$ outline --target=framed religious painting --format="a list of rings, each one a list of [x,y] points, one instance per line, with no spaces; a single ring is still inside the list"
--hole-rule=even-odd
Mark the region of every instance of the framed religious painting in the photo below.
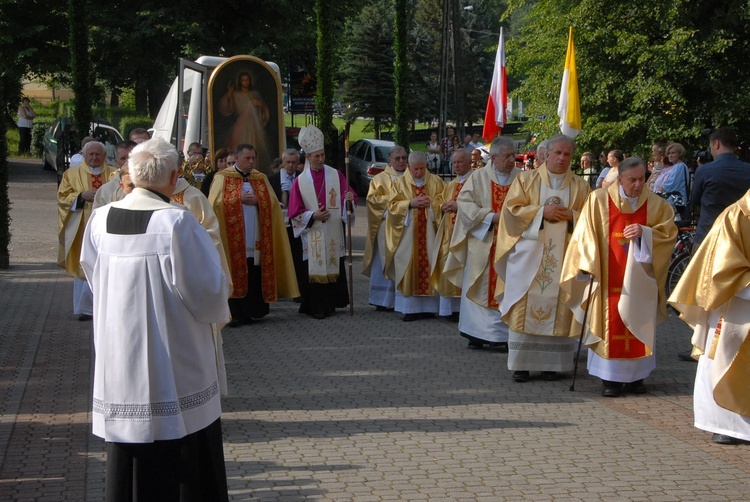
[[[279,158],[284,148],[284,120],[282,104],[282,91],[278,73],[272,66],[260,59],[252,56],[234,56],[218,65],[211,75],[208,86],[208,107],[210,150],[214,152],[226,147],[232,154],[239,144],[249,144],[255,147],[257,154],[255,168],[266,174],[272,174],[271,165],[275,158]]]

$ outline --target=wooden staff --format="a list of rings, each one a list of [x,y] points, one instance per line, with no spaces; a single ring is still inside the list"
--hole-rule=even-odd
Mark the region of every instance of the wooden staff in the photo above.
[[[353,262],[352,239],[352,228],[353,206],[353,201],[346,200],[347,228],[348,269],[349,308],[350,316],[353,316],[354,312],[353,283]],[[347,190],[350,190],[349,161],[348,153],[349,147],[349,136],[351,123],[348,120],[345,125],[345,135],[344,140],[345,150],[344,154],[345,158],[345,169]]]
[[[574,391],[578,365],[580,356],[583,337],[586,329],[586,323],[587,319],[588,311],[590,307],[592,292],[594,278],[594,274],[590,274],[590,279],[587,298],[586,303],[586,307],[584,310],[584,316],[581,328],[579,339],[579,344],[575,360],[573,376],[571,385],[569,389],[571,392]]]

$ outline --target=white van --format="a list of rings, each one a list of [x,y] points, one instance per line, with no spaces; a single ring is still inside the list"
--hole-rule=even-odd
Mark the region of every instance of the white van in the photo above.
[[[156,118],[151,132],[153,138],[159,137],[173,144],[186,155],[188,146],[193,142],[198,142],[205,147],[210,147],[207,90],[209,81],[216,67],[229,58],[212,56],[202,56],[194,62],[186,59],[180,59],[179,72],[173,83],[167,96],[164,101]],[[278,65],[272,62],[265,62],[273,69],[280,83],[281,79]],[[285,141],[285,137],[282,133],[280,140]]]

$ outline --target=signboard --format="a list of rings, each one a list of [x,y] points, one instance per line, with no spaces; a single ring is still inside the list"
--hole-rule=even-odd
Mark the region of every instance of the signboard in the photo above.
[[[297,114],[315,113],[316,109],[315,100],[317,85],[316,75],[308,71],[292,71],[290,74],[290,102],[289,109],[290,113]]]

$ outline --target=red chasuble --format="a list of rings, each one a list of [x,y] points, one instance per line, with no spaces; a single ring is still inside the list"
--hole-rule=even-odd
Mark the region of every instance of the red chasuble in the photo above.
[[[505,186],[497,184],[493,181],[491,184],[492,188],[492,210],[494,214],[501,210],[510,187],[510,185]],[[489,270],[488,306],[490,308],[499,309],[499,304],[494,296],[497,280],[497,275],[494,266],[490,265]],[[490,251],[489,257],[494,257],[497,240],[497,234],[496,230],[493,234],[493,240]]]
[[[636,338],[625,326],[621,318],[618,308],[618,304],[620,300],[630,240],[624,237],[623,233],[625,226],[636,223],[643,225],[647,225],[647,203],[642,205],[635,213],[621,213],[610,197],[609,200],[609,249],[608,272],[608,318],[607,325],[608,359],[629,359],[646,357],[646,346]]]

